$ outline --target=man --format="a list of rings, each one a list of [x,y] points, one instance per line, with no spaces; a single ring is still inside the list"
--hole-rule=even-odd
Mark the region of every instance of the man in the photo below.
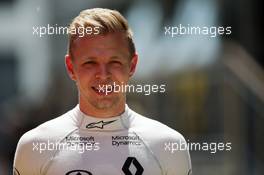
[[[114,91],[114,86],[127,84],[131,76],[134,74],[137,63],[138,57],[136,53],[131,31],[125,18],[117,11],[106,9],[95,8],[82,11],[73,21],[70,26],[69,43],[68,53],[65,57],[66,68],[71,79],[75,81],[79,94],[79,104],[73,109],[61,116],[45,123],[26,133],[21,138],[17,147],[14,163],[14,173],[22,175],[135,175],[187,175],[191,173],[191,164],[188,150],[176,149],[170,145],[180,145],[180,143],[186,143],[182,135],[170,128],[156,121],[144,117],[131,110],[126,104],[126,94],[122,91]],[[82,35],[84,31],[86,35]]]

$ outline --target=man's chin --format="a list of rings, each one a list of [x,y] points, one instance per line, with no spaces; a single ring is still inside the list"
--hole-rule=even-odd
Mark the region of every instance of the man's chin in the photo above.
[[[103,110],[109,109],[113,108],[116,104],[116,101],[112,99],[100,99],[100,100],[93,102],[93,106],[98,109]]]
[[[99,110],[111,110],[115,109],[115,107],[119,105],[123,100],[122,99],[123,97],[117,94],[112,94],[108,96],[94,96],[87,99],[90,104],[95,108]]]
[[[99,102],[94,105],[97,109],[104,110],[112,108],[113,104],[112,103],[104,102]]]

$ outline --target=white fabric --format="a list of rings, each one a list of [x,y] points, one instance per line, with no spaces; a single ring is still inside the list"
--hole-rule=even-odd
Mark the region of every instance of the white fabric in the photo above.
[[[188,175],[191,171],[191,163],[188,150],[180,151],[180,150],[172,152],[165,149],[165,143],[176,143],[185,142],[183,136],[176,131],[159,122],[142,116],[133,111],[126,105],[125,112],[119,116],[110,118],[102,119],[88,116],[81,112],[78,105],[75,108],[61,116],[47,122],[24,134],[21,138],[17,146],[14,163],[14,174],[27,175],[142,175]]]

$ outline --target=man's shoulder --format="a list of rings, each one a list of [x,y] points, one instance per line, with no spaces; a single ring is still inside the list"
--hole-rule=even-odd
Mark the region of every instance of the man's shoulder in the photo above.
[[[135,112],[134,111],[134,115],[133,128],[135,128],[136,132],[142,133],[145,137],[147,137],[152,140],[161,141],[170,140],[177,141],[181,141],[185,142],[185,140],[182,134],[168,126],[158,121],[141,115]]]
[[[55,154],[56,149],[52,150],[46,149],[49,143],[55,143],[59,141],[65,137],[70,131],[74,129],[74,125],[72,123],[71,117],[69,116],[69,112],[68,112],[56,118],[46,122],[27,132],[23,134],[18,143],[15,156],[14,165],[17,169],[25,171],[28,175],[27,171],[36,174],[40,171],[41,166],[47,161],[48,161],[51,156]],[[29,167],[34,163],[34,168]]]
[[[23,134],[19,142],[25,143],[30,143],[35,141],[39,142],[40,141],[46,141],[50,139],[58,139],[62,136],[63,136],[69,132],[74,129],[74,125],[72,122],[70,115],[70,111],[69,111],[64,114],[55,118],[45,122],[30,130]]]
[[[191,164],[188,149],[180,149],[180,145],[186,145],[186,141],[182,134],[175,130],[160,122],[143,116],[136,113],[134,119],[133,129],[141,138],[145,145],[150,151],[157,160],[165,172],[170,172],[167,174],[188,174],[191,168]]]

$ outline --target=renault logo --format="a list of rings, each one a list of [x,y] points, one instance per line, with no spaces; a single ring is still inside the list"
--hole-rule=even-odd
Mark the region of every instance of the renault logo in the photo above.
[[[128,157],[125,162],[122,168],[122,170],[125,174],[126,175],[133,175],[129,169],[132,163],[136,168],[136,172],[135,175],[142,175],[144,170],[144,168],[143,168],[135,157]]]

